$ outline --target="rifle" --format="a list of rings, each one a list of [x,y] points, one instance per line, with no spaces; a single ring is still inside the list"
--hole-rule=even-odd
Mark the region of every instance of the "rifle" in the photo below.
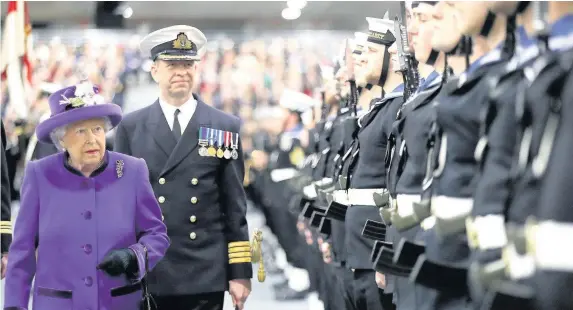
[[[417,68],[417,62],[413,54],[410,49],[406,25],[406,14],[405,1],[400,1],[400,15],[394,18],[395,32],[398,36],[397,45],[399,60],[399,71],[402,73],[404,81],[404,103],[413,94],[415,93],[419,85],[419,74]]]

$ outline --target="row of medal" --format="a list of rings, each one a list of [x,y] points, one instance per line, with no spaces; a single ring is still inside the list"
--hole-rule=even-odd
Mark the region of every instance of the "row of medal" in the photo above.
[[[239,134],[231,132],[215,129],[200,126],[198,143],[200,147],[198,152],[200,156],[211,157],[215,157],[229,159],[238,159],[238,146]]]

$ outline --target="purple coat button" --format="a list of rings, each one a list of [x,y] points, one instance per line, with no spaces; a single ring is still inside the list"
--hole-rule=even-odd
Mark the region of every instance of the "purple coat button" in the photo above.
[[[89,277],[84,278],[84,282],[86,286],[91,287],[93,285],[93,281],[92,277],[88,276]]]
[[[90,244],[85,244],[83,248],[85,253],[88,254],[90,254],[92,251],[92,245]]]
[[[91,219],[92,215],[91,211],[87,211],[85,212],[84,213],[84,218],[87,220]]]

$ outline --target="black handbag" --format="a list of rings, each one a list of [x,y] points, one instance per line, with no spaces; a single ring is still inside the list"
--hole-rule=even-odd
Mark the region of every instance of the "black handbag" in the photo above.
[[[142,287],[142,298],[140,306],[140,310],[148,310],[157,309],[155,302],[150,294],[148,290],[147,279],[147,275],[149,271],[148,260],[148,251],[146,246],[143,246],[145,262],[145,275],[141,280],[140,282]]]

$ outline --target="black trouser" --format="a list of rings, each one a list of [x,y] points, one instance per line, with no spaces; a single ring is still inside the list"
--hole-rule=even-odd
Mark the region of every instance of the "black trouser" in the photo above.
[[[214,292],[212,293],[208,293],[188,295],[157,296],[152,296],[157,306],[157,310],[222,310],[224,302],[224,292]]]
[[[394,310],[395,306],[392,302],[392,294],[384,294],[383,290],[379,289],[375,281],[375,271],[367,269],[358,269],[354,271],[351,292],[351,300],[354,307],[353,309],[360,310]]]

